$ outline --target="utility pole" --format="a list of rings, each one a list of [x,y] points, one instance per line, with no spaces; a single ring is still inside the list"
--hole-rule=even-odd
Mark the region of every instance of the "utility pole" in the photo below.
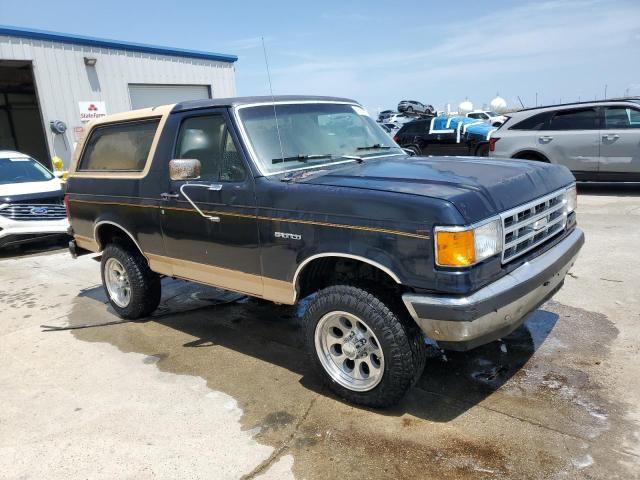
[[[604,90],[604,98],[602,99],[606,100],[607,98],[607,89],[608,85],[606,84],[605,83]]]
[[[535,92],[535,105],[537,108],[538,104],[538,92]]]

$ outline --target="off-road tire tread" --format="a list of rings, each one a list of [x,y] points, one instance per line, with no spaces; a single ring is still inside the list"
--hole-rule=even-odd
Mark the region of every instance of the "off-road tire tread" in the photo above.
[[[310,302],[304,316],[307,348],[313,364],[329,389],[345,400],[369,407],[381,408],[390,406],[398,402],[415,383],[422,373],[426,360],[425,348],[422,336],[417,326],[403,319],[402,313],[397,314],[376,295],[358,286],[346,285],[337,285],[320,290]],[[322,366],[316,353],[315,344],[315,327],[322,316],[331,311],[342,310],[358,315],[373,329],[384,349],[385,369],[383,380],[373,389],[366,392],[354,392],[343,387],[331,379]]]
[[[159,275],[149,269],[146,259],[138,252],[120,243],[109,243],[102,252],[101,267],[101,275],[104,289],[112,307],[121,318],[133,320],[148,316],[158,307],[161,297],[161,285]],[[131,288],[131,299],[128,305],[124,308],[117,305],[112,301],[107,290],[104,275],[104,267],[107,259],[112,257],[118,259],[127,272]]]

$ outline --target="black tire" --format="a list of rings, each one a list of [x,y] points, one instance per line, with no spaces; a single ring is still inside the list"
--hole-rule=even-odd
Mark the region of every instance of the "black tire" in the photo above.
[[[110,242],[102,252],[101,267],[101,276],[104,289],[112,307],[121,318],[133,320],[148,316],[158,307],[161,297],[161,285],[159,275],[149,269],[146,259],[137,251],[122,244]],[[105,265],[110,258],[116,259],[124,268],[127,274],[131,291],[129,300],[126,306],[117,305],[112,298],[107,288],[105,280]]]
[[[375,295],[359,287],[343,285],[329,287],[319,291],[309,304],[304,316],[307,348],[313,365],[323,379],[328,388],[340,397],[352,403],[378,408],[390,406],[398,402],[420,377],[424,369],[426,361],[426,349],[421,332],[412,320],[392,301],[383,304],[382,295]],[[378,340],[384,356],[384,369],[381,380],[375,387],[367,391],[353,391],[336,382],[322,365],[316,347],[315,338],[317,325],[324,316],[333,311],[343,311],[361,318],[373,332]]]
[[[414,113],[414,111],[413,107],[410,106],[406,108],[406,113]]]
[[[481,157],[485,157],[489,156],[489,143],[485,143],[478,146],[475,152],[475,156]]]
[[[421,152],[419,148],[415,146],[408,146],[410,147],[406,147],[406,149],[412,151],[414,154],[414,156],[420,156],[421,154]]]

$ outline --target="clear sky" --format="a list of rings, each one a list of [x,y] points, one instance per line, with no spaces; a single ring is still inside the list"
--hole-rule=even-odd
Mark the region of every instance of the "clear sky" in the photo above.
[[[442,109],[448,101],[454,107],[467,96],[479,108],[497,93],[515,105],[519,95],[526,106],[533,105],[537,91],[539,103],[603,98],[606,84],[608,96],[640,95],[640,0],[496,1],[492,0],[418,1],[348,1],[344,0],[300,1],[214,1],[110,0],[102,1],[0,0],[0,24],[34,28],[122,40],[234,54],[240,56],[236,67],[238,95],[265,94],[269,92],[260,37],[265,37],[272,75],[274,93],[324,94],[356,98],[373,111],[394,107],[400,99],[417,99]]]

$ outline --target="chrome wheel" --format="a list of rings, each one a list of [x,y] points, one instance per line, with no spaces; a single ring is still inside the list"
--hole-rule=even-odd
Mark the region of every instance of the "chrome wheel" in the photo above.
[[[318,357],[323,367],[333,380],[342,386],[353,391],[367,391],[373,389],[382,379],[384,371],[384,357],[379,341],[373,332],[365,322],[353,314],[342,311],[334,311],[324,315],[317,324],[315,331],[315,346]]]
[[[112,301],[118,306],[123,308],[128,306],[131,299],[131,288],[128,276],[124,267],[116,258],[110,258],[105,262],[104,273],[104,279],[107,290]]]

